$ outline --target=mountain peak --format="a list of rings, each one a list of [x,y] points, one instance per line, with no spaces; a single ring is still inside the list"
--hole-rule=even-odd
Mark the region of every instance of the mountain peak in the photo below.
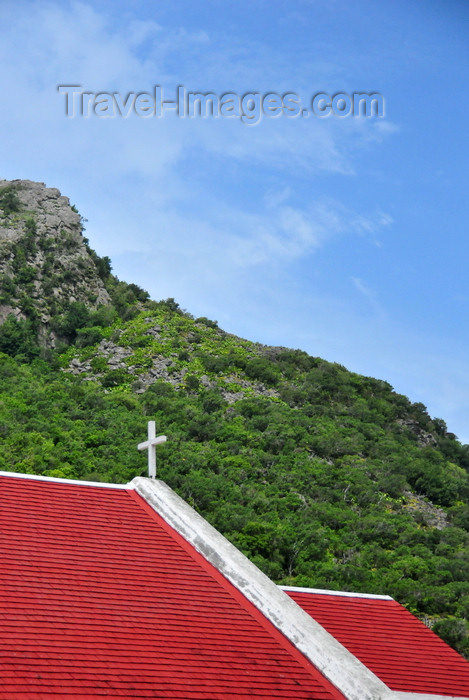
[[[17,319],[30,321],[36,324],[41,343],[47,346],[54,346],[57,335],[51,325],[51,319],[62,312],[73,302],[80,302],[91,308],[108,303],[110,299],[103,280],[104,274],[98,263],[100,259],[89,247],[83,235],[83,221],[76,209],[58,189],[48,187],[43,183],[26,180],[0,180],[0,324],[12,314]]]

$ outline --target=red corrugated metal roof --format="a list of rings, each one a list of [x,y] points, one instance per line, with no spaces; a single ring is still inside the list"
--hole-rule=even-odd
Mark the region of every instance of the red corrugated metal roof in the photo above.
[[[286,590],[288,594],[307,612],[393,690],[397,691],[461,697],[469,697],[469,663],[402,606],[392,599],[344,596],[325,593]]]
[[[243,698],[273,698],[323,700],[344,698],[250,602],[131,489],[104,488],[1,476],[0,511],[1,584],[0,609],[0,698],[11,700],[53,697],[93,698],[97,696],[134,698],[141,697],[177,698],[181,700]]]

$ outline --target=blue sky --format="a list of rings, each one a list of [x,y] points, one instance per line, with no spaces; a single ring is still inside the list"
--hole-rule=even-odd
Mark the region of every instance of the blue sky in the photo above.
[[[216,319],[223,329],[262,343],[300,348],[364,374],[385,379],[398,391],[426,404],[432,416],[442,417],[463,442],[469,442],[468,221],[469,6],[465,0],[396,0],[392,2],[329,0],[214,0],[46,2],[2,0],[0,7],[0,177],[39,180],[69,196],[87,220],[87,236],[100,255],[110,255],[117,276],[146,288],[155,299],[173,297],[192,314]],[[79,84],[88,92],[149,92],[158,84],[172,101],[178,84],[193,92],[298,94],[305,106],[315,93],[379,92],[385,98],[385,117],[263,117],[255,126],[234,118],[178,118],[172,109],[162,117],[68,118],[57,85]]]

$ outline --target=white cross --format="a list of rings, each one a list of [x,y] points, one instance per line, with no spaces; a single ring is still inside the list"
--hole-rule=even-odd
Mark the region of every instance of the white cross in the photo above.
[[[155,421],[148,421],[148,440],[138,444],[138,450],[148,449],[148,474],[149,478],[156,478],[156,446],[167,441],[167,437],[163,435],[156,437],[155,426]]]

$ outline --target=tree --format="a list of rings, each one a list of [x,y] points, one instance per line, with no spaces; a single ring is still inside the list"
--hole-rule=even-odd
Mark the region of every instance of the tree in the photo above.
[[[0,325],[0,351],[13,357],[20,356],[26,360],[30,360],[39,356],[40,351],[37,339],[36,331],[32,322],[28,320],[18,319],[11,313],[1,327]]]
[[[14,186],[9,185],[0,190],[0,208],[2,208],[5,215],[8,215],[20,211],[21,203],[16,192],[13,187]]]

